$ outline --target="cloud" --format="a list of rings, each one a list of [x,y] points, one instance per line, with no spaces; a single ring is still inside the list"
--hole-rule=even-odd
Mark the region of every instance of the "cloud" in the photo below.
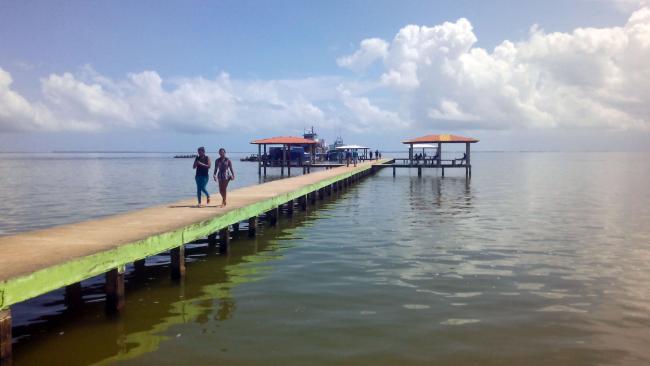
[[[642,8],[632,14],[626,24],[620,27],[602,28],[579,28],[569,33],[546,33],[534,26],[528,39],[517,42],[505,40],[491,51],[475,46],[477,39],[470,22],[464,18],[432,27],[409,25],[399,30],[383,56],[374,58],[375,63],[381,60],[384,68],[378,80],[402,102],[399,108],[402,115],[408,114],[413,126],[423,128],[463,128],[500,129],[534,127],[591,128],[633,130],[650,130],[650,50],[650,8]],[[362,48],[345,60],[365,52]]]
[[[360,42],[360,46],[358,50],[351,55],[338,58],[336,63],[341,67],[348,68],[352,70],[359,71],[365,68],[376,60],[386,56],[388,47],[388,43],[381,39],[377,38],[369,38],[371,39],[366,39]]]
[[[326,116],[317,103],[331,99],[337,100],[336,85],[341,81],[328,78],[312,78],[297,80],[251,81],[233,81],[225,72],[212,80],[200,77],[165,80],[154,70],[128,74],[123,80],[113,80],[97,73],[88,65],[73,73],[53,74],[41,80],[41,97],[38,102],[31,102],[11,88],[12,79],[9,73],[0,68],[0,131],[32,131],[36,130],[97,131],[127,129],[159,129],[193,133],[210,131],[219,132],[234,130],[281,130],[285,128],[301,128],[308,124],[325,122]]]
[[[25,129],[37,129],[42,127],[51,123],[52,118],[48,110],[39,104],[32,105],[22,96],[11,88],[13,80],[10,74],[0,67],[0,130],[5,131],[19,131]]]
[[[397,129],[408,127],[408,123],[402,120],[398,114],[389,110],[385,110],[371,103],[367,97],[363,97],[355,96],[343,86],[339,86],[339,90],[342,102],[349,112],[354,116],[350,119],[356,120],[356,123],[348,126],[349,129],[355,132]]]
[[[477,46],[478,38],[469,20],[464,18],[432,26],[406,25],[389,41],[376,38],[363,39],[354,53],[337,58],[338,66],[360,72],[355,77],[325,76],[291,79],[261,80],[236,79],[225,73],[209,78],[199,76],[167,78],[152,70],[130,73],[122,77],[107,77],[87,66],[75,71],[42,77],[40,94],[27,98],[14,89],[12,76],[0,67],[0,131],[98,131],[131,129],[177,131],[191,133],[245,131],[281,133],[313,125],[359,132],[381,132],[413,129],[430,131],[467,129],[500,130],[530,128],[588,129],[650,131],[650,33],[650,8],[641,8],[631,14],[627,22],[619,27],[599,28],[578,28],[571,32],[547,32],[534,25],[526,39],[517,41],[505,40],[491,51]]]

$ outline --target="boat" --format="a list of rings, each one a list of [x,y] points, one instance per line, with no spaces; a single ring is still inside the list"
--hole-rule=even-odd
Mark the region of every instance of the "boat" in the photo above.
[[[249,162],[256,162],[260,159],[259,158],[257,154],[250,154],[252,155],[242,157],[240,160],[240,161]]]

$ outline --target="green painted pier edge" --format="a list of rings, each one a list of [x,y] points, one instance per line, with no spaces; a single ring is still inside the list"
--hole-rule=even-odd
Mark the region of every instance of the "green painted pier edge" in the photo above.
[[[185,244],[207,237],[214,237],[216,233],[223,232],[231,226],[256,218],[260,215],[275,211],[273,216],[277,215],[278,207],[302,199],[305,205],[315,199],[321,199],[325,195],[355,183],[378,170],[373,164],[360,164],[360,165],[314,183],[302,186],[293,191],[261,200],[179,229],[147,237],[137,241],[123,244],[118,247],[45,268],[20,276],[3,280],[0,284],[0,365],[5,366],[11,364],[11,305],[18,303],[99,275],[106,274],[107,282],[107,308],[109,312],[119,311],[123,304],[124,290],[124,270],[126,265],[169,250],[172,258],[172,268],[175,264],[181,268],[172,269],[172,277],[183,277],[185,270],[183,248]],[[228,245],[229,238],[221,238],[221,245]]]

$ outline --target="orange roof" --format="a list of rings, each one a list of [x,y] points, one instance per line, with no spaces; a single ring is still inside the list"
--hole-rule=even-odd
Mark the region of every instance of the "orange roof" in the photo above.
[[[311,140],[300,137],[286,136],[281,137],[276,137],[251,141],[251,144],[292,144],[296,145],[313,144],[317,144],[317,141]]]
[[[467,137],[455,135],[447,134],[440,134],[438,135],[428,135],[415,138],[403,141],[401,142],[405,144],[428,143],[468,143],[475,143],[480,140]]]

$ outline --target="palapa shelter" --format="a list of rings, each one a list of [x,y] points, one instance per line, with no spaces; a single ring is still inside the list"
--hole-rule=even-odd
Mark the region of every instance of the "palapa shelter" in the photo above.
[[[363,150],[363,156],[362,154],[363,159],[367,159],[367,152],[369,148],[364,146],[356,145],[341,145],[336,147],[337,150],[351,150],[357,152],[359,151],[357,150]]]
[[[251,144],[258,145],[258,175],[262,175],[262,169],[266,177],[266,169],[269,164],[268,158],[262,158],[268,156],[267,151],[267,145],[281,145],[282,149],[281,174],[284,175],[284,168],[286,164],[288,173],[290,176],[291,162],[291,158],[287,159],[287,151],[290,152],[291,146],[301,146],[306,147],[318,145],[318,141],[307,139],[302,137],[288,136],[282,136],[280,137],[275,137],[251,141]],[[309,152],[311,161],[313,162],[315,157],[315,149],[310,147]]]
[[[433,167],[441,167],[443,176],[444,176],[444,167],[464,167],[466,171],[466,176],[471,176],[470,144],[479,142],[478,139],[463,136],[448,134],[431,134],[403,141],[401,143],[409,145],[409,166],[413,166],[414,149],[416,145],[425,144],[436,144],[437,148],[436,153],[431,162]],[[459,144],[465,144],[466,147],[464,156],[459,159],[454,159],[448,160],[442,159],[442,144],[450,144],[448,143]]]

